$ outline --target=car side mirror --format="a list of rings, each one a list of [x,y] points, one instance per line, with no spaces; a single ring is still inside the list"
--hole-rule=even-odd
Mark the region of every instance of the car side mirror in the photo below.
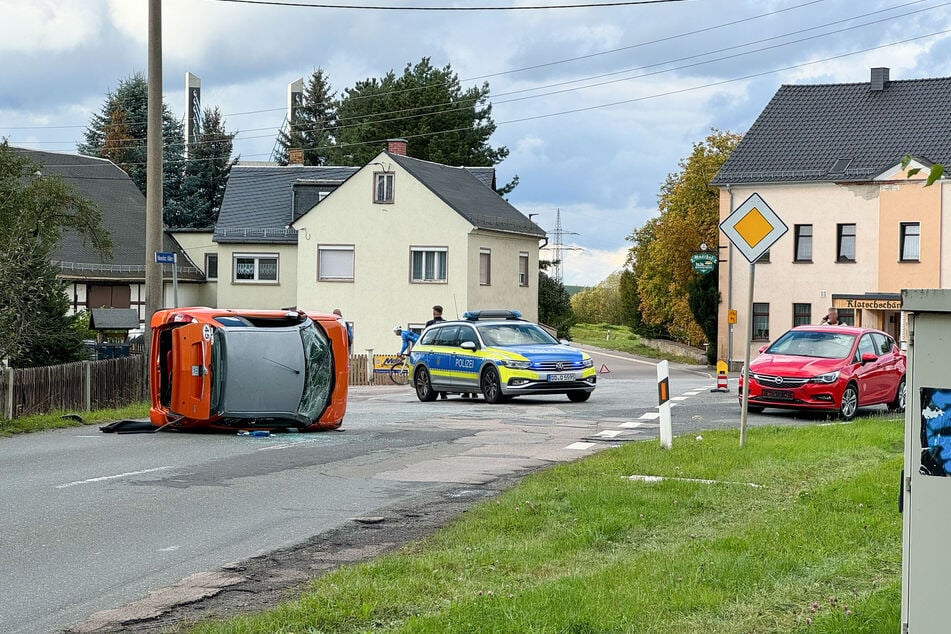
[[[461,343],[460,347],[466,350],[473,351],[477,349],[477,344],[471,341],[465,341]]]
[[[867,363],[876,361],[878,357],[875,354],[866,352],[861,355],[861,362],[863,365]]]

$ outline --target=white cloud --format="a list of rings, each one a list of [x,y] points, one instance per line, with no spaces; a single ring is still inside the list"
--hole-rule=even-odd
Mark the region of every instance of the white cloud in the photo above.
[[[26,3],[15,0],[1,0],[0,5],[0,52],[12,52],[33,54],[46,53],[57,54],[81,47],[84,43],[97,36],[102,20],[101,11],[97,4],[82,0],[32,0]]]

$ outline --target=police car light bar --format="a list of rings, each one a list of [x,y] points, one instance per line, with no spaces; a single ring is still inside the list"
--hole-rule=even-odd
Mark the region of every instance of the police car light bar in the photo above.
[[[480,310],[478,311],[466,311],[463,315],[464,319],[473,321],[477,320],[496,319],[510,319],[514,320],[521,319],[521,315],[520,311],[514,310]]]

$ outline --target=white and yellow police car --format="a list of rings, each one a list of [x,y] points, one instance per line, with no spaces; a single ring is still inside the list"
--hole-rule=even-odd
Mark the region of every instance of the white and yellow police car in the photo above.
[[[564,394],[573,402],[587,401],[596,386],[597,374],[589,355],[557,340],[538,325],[522,319],[518,311],[483,310],[464,313],[463,320],[438,322],[425,330],[410,352],[410,375],[418,397],[422,401],[434,401],[440,393],[482,394],[488,403],[501,403],[515,396],[533,394]]]

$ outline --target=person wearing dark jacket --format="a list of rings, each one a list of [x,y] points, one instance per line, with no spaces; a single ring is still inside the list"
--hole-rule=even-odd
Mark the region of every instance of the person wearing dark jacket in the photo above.
[[[433,324],[438,322],[445,321],[442,315],[443,311],[443,307],[440,305],[434,305],[432,309],[433,314],[433,318],[425,323],[425,327],[428,327]]]

